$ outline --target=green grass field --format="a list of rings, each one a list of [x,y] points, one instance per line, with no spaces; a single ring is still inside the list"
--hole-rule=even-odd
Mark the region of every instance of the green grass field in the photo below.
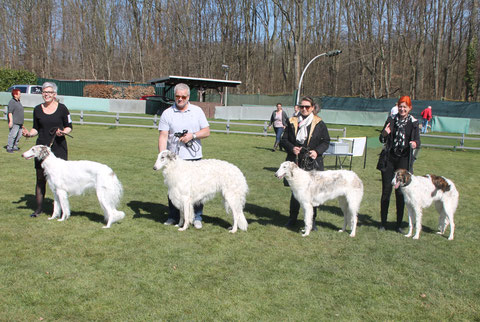
[[[204,229],[179,232],[174,227],[162,225],[167,217],[167,194],[161,173],[152,170],[157,153],[158,132],[153,129],[76,125],[68,141],[71,160],[87,159],[105,163],[114,169],[124,186],[125,193],[120,207],[128,216],[109,230],[102,229],[103,215],[94,193],[70,198],[72,217],[66,222],[48,221],[46,214],[36,219],[28,217],[34,208],[34,169],[32,160],[23,160],[19,153],[11,154],[1,151],[0,238],[0,320],[9,321],[61,320],[65,321],[110,320],[365,320],[439,321],[480,319],[479,203],[478,152],[422,149],[415,165],[416,174],[432,173],[452,178],[461,194],[456,217],[456,232],[454,242],[436,234],[438,216],[433,207],[424,212],[424,227],[420,240],[408,239],[392,230],[381,232],[377,229],[379,220],[380,174],[375,168],[379,145],[368,149],[367,167],[363,170],[363,158],[354,158],[353,169],[363,180],[365,188],[356,238],[337,232],[344,221],[336,200],[321,207],[317,221],[320,230],[303,239],[300,233],[283,228],[287,220],[290,190],[274,177],[274,172],[285,158],[284,152],[272,153],[273,137],[214,134],[204,141],[204,157],[222,159],[234,163],[245,173],[250,189],[245,210],[249,226],[248,232],[227,233],[232,219],[226,216],[219,197],[205,204]],[[347,135],[377,137],[378,133],[374,127],[348,127]],[[52,192],[47,190],[46,212],[52,211]],[[35,139],[21,140],[22,152],[34,144]],[[8,125],[2,121],[0,135],[6,142]],[[394,193],[388,221],[394,223]],[[334,164],[334,158],[324,159],[329,170]]]

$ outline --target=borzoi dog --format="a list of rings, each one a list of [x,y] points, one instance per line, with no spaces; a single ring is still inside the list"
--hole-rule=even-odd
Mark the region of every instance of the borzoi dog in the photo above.
[[[54,195],[54,206],[53,213],[49,220],[61,217],[58,221],[64,221],[70,217],[70,213],[68,195],[79,195],[88,189],[96,189],[97,196],[104,213],[104,218],[106,225],[102,228],[110,228],[113,223],[125,218],[125,213],[115,209],[122,196],[122,186],[112,169],[103,164],[91,161],[66,161],[56,157],[51,151],[49,147],[42,145],[36,145],[21,155],[26,159],[36,158],[40,161],[50,187]]]
[[[313,207],[321,205],[327,201],[333,199],[338,198],[340,206],[344,215],[344,222],[343,227],[340,232],[345,231],[349,222],[351,229],[350,237],[354,237],[356,233],[357,219],[357,215],[363,195],[363,184],[361,180],[353,171],[343,170],[315,171],[306,171],[300,168],[293,162],[286,161],[281,164],[278,170],[275,174],[278,179],[285,177],[291,188],[294,196],[299,202],[304,211],[305,231],[302,236],[308,236],[312,228],[313,220]]]
[[[450,223],[450,234],[448,240],[453,240],[455,227],[454,220],[454,216],[458,203],[459,194],[453,182],[446,178],[433,175],[419,176],[415,176],[404,169],[398,169],[395,173],[392,183],[396,189],[400,188],[403,194],[409,217],[409,231],[406,237],[411,237],[413,233],[413,224],[415,223],[416,232],[412,239],[419,239],[422,227],[421,223],[422,219],[422,209],[430,206],[434,202],[439,215],[439,230],[438,234],[443,234]]]
[[[171,201],[180,212],[180,217],[179,230],[184,232],[193,221],[194,215],[193,208],[194,204],[204,203],[214,197],[217,192],[221,192],[224,199],[224,205],[227,213],[232,212],[233,220],[233,225],[230,232],[235,233],[238,227],[246,232],[248,224],[243,212],[244,207],[248,190],[248,186],[245,178],[243,174],[236,166],[225,161],[212,159],[207,159],[195,161],[186,161],[179,158],[172,152],[166,150],[159,153],[153,169],[158,170],[163,169],[164,181],[168,189],[168,194]]]

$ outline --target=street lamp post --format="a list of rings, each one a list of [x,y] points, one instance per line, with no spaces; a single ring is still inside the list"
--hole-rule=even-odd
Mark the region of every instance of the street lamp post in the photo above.
[[[223,70],[224,68],[225,74],[225,79],[228,80],[229,65],[223,64],[222,65]],[[224,101],[225,106],[227,106],[228,90],[228,86],[225,86],[225,103]]]
[[[299,101],[300,97],[301,87],[304,75],[307,69],[313,61],[322,56],[325,56],[330,57],[335,56],[341,53],[343,51],[339,50],[333,50],[328,52],[327,52],[316,56],[312,59],[310,61],[306,66],[303,71],[302,73],[299,81],[297,95],[296,100],[296,104],[297,104],[301,103]]]

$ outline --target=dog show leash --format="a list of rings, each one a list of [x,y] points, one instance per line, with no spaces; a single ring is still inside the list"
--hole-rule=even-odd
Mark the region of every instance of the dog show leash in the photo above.
[[[52,139],[49,145],[48,146],[50,149],[53,144],[55,140],[56,136],[56,131],[60,128],[58,127],[54,127],[50,129],[49,134],[54,136],[52,138]],[[65,133],[62,133],[65,135],[71,137],[69,138],[73,138],[74,137],[69,134]]]

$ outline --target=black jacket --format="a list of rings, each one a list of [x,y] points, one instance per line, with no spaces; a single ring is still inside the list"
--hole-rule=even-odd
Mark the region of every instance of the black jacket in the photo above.
[[[296,140],[296,135],[298,131],[298,117],[291,117],[288,121],[280,143],[287,153],[286,161],[296,162],[298,160],[292,150],[296,146],[301,146],[305,147],[305,152],[301,152],[298,158],[299,166],[305,169],[305,165],[302,160],[305,160],[305,153],[311,150],[315,150],[318,156],[315,163],[314,170],[324,170],[322,154],[328,149],[330,141],[329,133],[325,124],[320,117],[314,116],[312,123],[307,128],[308,136],[303,145],[300,145]]]
[[[405,131],[407,147],[402,153],[401,157],[408,157],[410,153],[410,147],[408,142],[415,141],[417,146],[416,149],[420,148],[420,137],[418,120],[412,117],[413,122],[410,121],[406,124]],[[393,145],[394,137],[396,130],[395,125],[395,121],[392,117],[388,117],[383,127],[382,132],[389,123],[390,125],[391,133],[385,137],[380,133],[379,139],[381,143],[386,143],[386,148],[389,156],[393,156]]]

